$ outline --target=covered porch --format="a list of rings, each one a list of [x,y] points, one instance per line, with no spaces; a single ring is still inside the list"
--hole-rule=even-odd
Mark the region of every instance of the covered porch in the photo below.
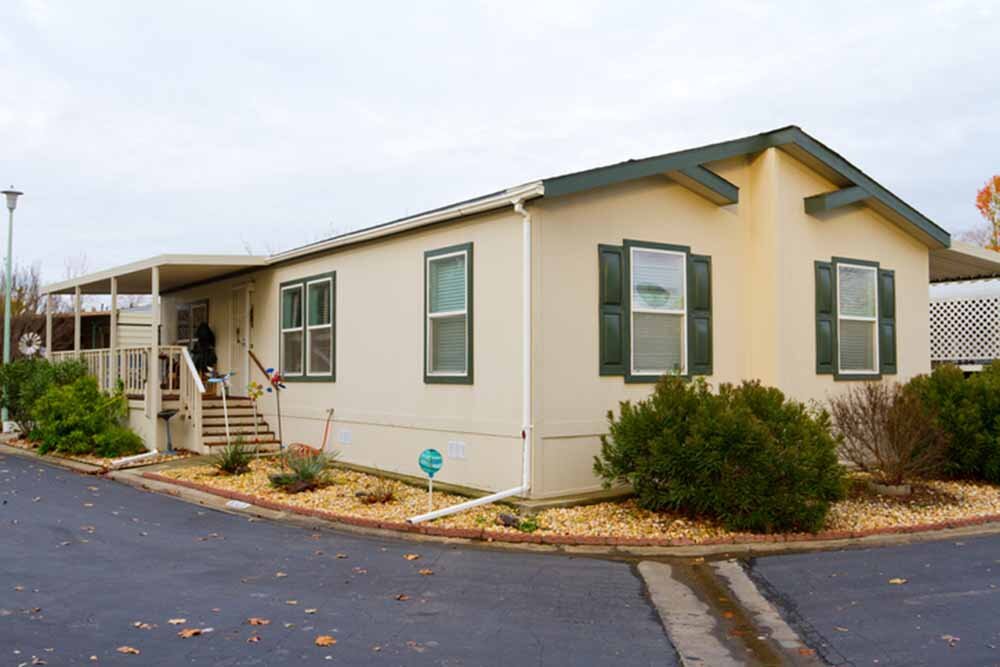
[[[131,427],[142,436],[149,450],[163,450],[166,445],[166,429],[159,414],[166,409],[178,411],[170,423],[174,446],[204,453],[208,446],[228,442],[229,424],[223,424],[221,402],[208,388],[185,344],[163,344],[164,308],[162,294],[201,283],[252,270],[268,263],[265,257],[212,255],[162,255],[153,258],[45,286],[42,291],[46,310],[45,353],[52,361],[76,358],[84,362],[103,390],[112,392],[121,385],[129,401]],[[150,299],[150,334],[146,345],[120,345],[118,297],[142,294]],[[107,348],[83,349],[81,341],[84,296],[100,296],[109,300],[110,332]],[[73,306],[74,330],[72,350],[53,352],[53,322],[55,298],[60,295],[71,296]],[[233,432],[261,434],[261,426],[246,399],[235,399],[229,411]]]

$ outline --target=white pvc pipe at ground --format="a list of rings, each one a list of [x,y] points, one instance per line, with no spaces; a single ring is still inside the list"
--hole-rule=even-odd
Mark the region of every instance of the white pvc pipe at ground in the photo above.
[[[158,450],[153,450],[151,451],[114,460],[111,463],[111,467],[116,468],[126,464],[151,458],[159,455]]]
[[[502,491],[486,496],[416,516],[407,519],[407,523],[416,524],[431,520],[470,509],[479,506],[491,503],[512,496],[517,495],[525,490],[523,486]]]

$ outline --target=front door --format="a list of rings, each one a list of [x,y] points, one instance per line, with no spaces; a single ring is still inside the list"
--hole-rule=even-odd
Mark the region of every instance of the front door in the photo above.
[[[249,371],[250,321],[250,294],[248,285],[243,285],[233,289],[232,296],[230,301],[231,307],[229,335],[230,339],[230,370],[236,373],[230,380],[229,394],[236,396],[245,396],[247,386],[250,380]]]

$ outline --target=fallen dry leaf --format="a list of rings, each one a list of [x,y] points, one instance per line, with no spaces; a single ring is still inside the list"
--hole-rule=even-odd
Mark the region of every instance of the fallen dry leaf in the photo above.
[[[888,583],[892,585],[899,585],[906,584],[908,580],[904,578],[891,578],[893,579],[889,579]]]
[[[257,617],[252,617],[247,620],[248,625],[259,626],[267,625],[271,622],[269,619]]]
[[[274,576],[277,578],[283,578],[288,576],[287,573],[279,571],[280,572],[276,572]]]
[[[406,560],[411,561],[412,561],[416,560],[420,558],[419,554],[412,553],[408,553],[403,556]]]
[[[293,605],[298,605],[298,600],[286,600],[285,603],[286,605],[290,605],[295,606]]]
[[[174,618],[168,620],[168,623],[172,625],[180,625],[186,623],[186,619],[184,618]]]
[[[723,617],[727,619],[731,619],[735,616],[734,612],[727,610],[723,612]]]
[[[394,598],[398,601],[405,601],[409,600],[409,596],[405,594],[397,594]]]
[[[804,656],[815,656],[815,650],[808,648],[800,647],[798,650],[799,655]]]
[[[344,559],[348,558],[348,555],[344,553],[337,553],[335,556],[336,559]]]
[[[423,568],[418,571],[418,574],[425,576],[429,576],[434,574],[434,570],[427,568]]]
[[[156,625],[140,621],[135,621],[132,625],[136,628],[144,630],[148,630],[153,629]]]
[[[352,571],[357,574],[367,574],[368,570],[366,568],[358,567],[354,567]]]
[[[323,647],[335,645],[337,641],[334,637],[327,635],[321,635],[317,636],[314,642],[316,646],[320,646]]]
[[[123,654],[139,655],[141,650],[130,646],[124,645],[117,648],[116,651]]]
[[[315,614],[318,610],[314,608],[308,608],[304,610],[304,613],[309,614]]]
[[[247,643],[258,643],[262,640],[260,636],[255,634],[251,636],[247,639]]]
[[[948,643],[949,647],[953,647],[960,641],[959,637],[948,634],[940,636],[942,637],[940,638]]]
[[[185,628],[177,633],[177,636],[183,638],[188,638],[200,635],[202,634],[202,629],[198,628]]]

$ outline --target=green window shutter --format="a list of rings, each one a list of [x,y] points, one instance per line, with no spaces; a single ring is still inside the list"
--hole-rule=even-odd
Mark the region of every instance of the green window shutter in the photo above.
[[[711,375],[713,371],[712,283],[711,282],[711,257],[702,255],[689,255],[687,266],[688,297],[687,302],[688,330],[688,375]]]
[[[878,276],[879,330],[878,342],[879,346],[880,373],[885,374],[897,374],[895,306],[895,289],[894,270],[879,269]]]
[[[623,250],[622,246],[599,245],[599,374],[603,376],[625,375],[626,355],[625,312],[623,294],[625,279]]]
[[[834,374],[836,370],[836,323],[835,282],[834,265],[829,262],[817,262],[815,264],[815,306],[816,328],[816,373],[821,374]]]

